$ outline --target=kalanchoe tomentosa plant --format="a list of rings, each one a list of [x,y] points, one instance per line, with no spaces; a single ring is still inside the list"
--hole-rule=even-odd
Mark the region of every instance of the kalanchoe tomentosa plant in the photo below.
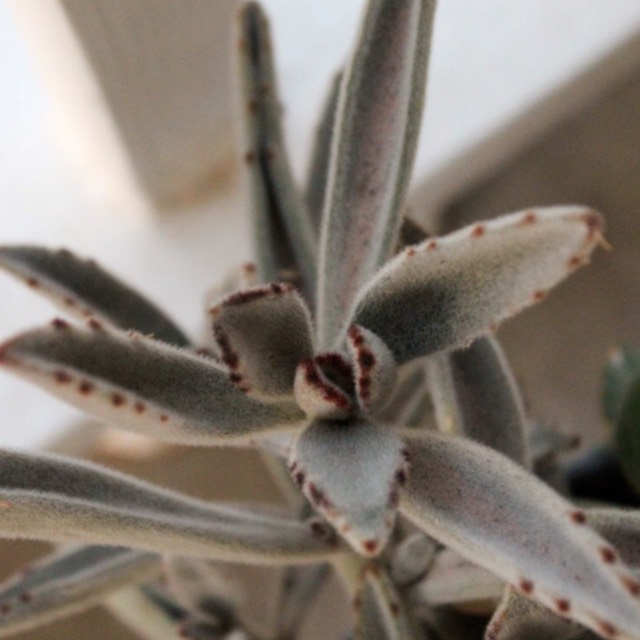
[[[499,322],[543,298],[548,290],[588,260],[603,227],[599,214],[581,205],[531,209],[432,238],[402,216],[422,109],[435,0],[370,0],[351,60],[336,81],[320,127],[305,196],[294,185],[284,151],[266,20],[259,6],[249,2],[240,9],[241,108],[252,199],[256,265],[242,268],[224,281],[209,310],[213,341],[206,354],[154,306],[96,265],[66,252],[22,246],[0,248],[1,266],[56,301],[79,321],[54,320],[51,326],[21,334],[0,346],[0,364],[108,423],[168,441],[203,446],[252,446],[271,458],[271,469],[308,499],[288,509],[199,501],[75,459],[0,452],[0,534],[90,545],[59,549],[26,575],[15,578],[0,591],[0,635],[6,635],[105,600],[147,638],[267,638],[245,621],[231,595],[222,590],[215,560],[288,566],[274,640],[298,638],[306,604],[324,583],[329,565],[343,577],[355,605],[354,636],[368,640],[470,637],[462,604],[502,601],[486,627],[486,639],[593,637],[640,639],[639,514],[612,510],[578,508],[535,476],[523,404],[493,333]]]

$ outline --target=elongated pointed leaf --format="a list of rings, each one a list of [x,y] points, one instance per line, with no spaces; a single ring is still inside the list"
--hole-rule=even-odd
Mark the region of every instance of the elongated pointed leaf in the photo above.
[[[599,238],[602,221],[598,213],[582,207],[570,206],[540,209],[512,214],[484,223],[479,223],[438,239],[429,240],[408,249],[388,263],[360,292],[353,320],[377,334],[389,347],[399,363],[445,349],[465,346],[478,336],[491,331],[498,323],[543,298],[547,291],[587,261]]]
[[[319,284],[319,334],[321,348],[333,348],[338,332],[343,326],[357,291],[389,257],[394,247],[401,220],[401,208],[412,167],[422,112],[432,23],[435,4],[433,0],[374,0],[369,3],[353,58],[343,80],[336,124],[336,138],[332,150],[328,194],[322,232],[320,270],[323,280]]]
[[[365,573],[361,589],[356,600],[357,621],[356,626],[356,640],[422,640],[424,636],[417,624],[413,623],[400,595],[384,570],[380,567],[372,567]]]
[[[299,437],[290,457],[290,472],[315,508],[331,522],[358,553],[370,556],[378,554],[383,548],[394,524],[399,486],[407,479],[402,441],[389,429],[361,420],[343,421],[315,421],[308,426]]]
[[[132,329],[176,346],[188,346],[190,342],[183,332],[154,305],[141,295],[104,270],[92,260],[83,260],[66,250],[54,250],[33,246],[0,246],[0,266],[23,280],[35,290],[49,297],[66,312],[80,318],[92,316],[114,327],[127,330]]]
[[[240,10],[240,72],[242,79],[242,106],[245,140],[245,160],[249,169],[256,254],[262,277],[268,282],[283,279],[283,271],[300,271],[303,278],[303,290],[311,294],[315,282],[316,256],[314,237],[309,216],[305,209],[305,204],[294,183],[285,150],[281,122],[281,106],[278,99],[268,24],[265,15],[257,3],[249,2]]]
[[[137,583],[159,574],[162,565],[160,557],[156,554],[119,547],[102,547],[90,546],[57,551],[47,556],[9,580],[0,586],[0,637],[5,637],[81,611],[97,603],[111,592],[131,583]]]
[[[304,416],[294,405],[267,405],[246,396],[230,382],[227,371],[209,359],[137,335],[129,336],[104,330],[83,331],[56,320],[52,326],[20,335],[0,347],[0,365],[40,386],[98,418],[130,430],[161,439],[190,444],[213,445],[224,443],[244,444],[258,434],[295,423]]]
[[[524,408],[520,394],[508,364],[497,341],[489,336],[479,338],[468,348],[449,353],[437,354],[427,360],[430,387],[440,430],[467,436],[500,452],[526,467],[528,463]]]
[[[123,545],[160,553],[189,555],[244,562],[274,563],[316,560],[331,553],[332,545],[314,534],[311,526],[296,519],[276,514],[270,515],[263,509],[256,513],[247,508],[204,502],[165,490],[98,466],[51,456],[33,456],[3,451],[0,455],[0,535],[5,537],[62,541],[82,541],[92,544]]]
[[[497,452],[466,439],[449,437],[435,433],[426,433],[419,439],[413,438],[408,442],[411,459],[411,472],[401,506],[402,512],[428,533],[473,562],[492,571],[530,597],[607,637],[636,638],[640,636],[640,601],[630,585],[636,581],[610,544],[587,526],[585,515],[519,466]]]
[[[210,310],[213,321],[213,331],[224,361],[232,372],[232,379],[242,391],[269,397],[292,396],[296,369],[299,363],[312,355],[311,321],[309,312],[301,297],[291,284],[273,284],[231,294]]]
[[[335,75],[330,87],[315,134],[315,139],[306,184],[305,197],[315,234],[319,235],[321,228],[330,167],[330,157],[333,138],[340,87],[342,82],[342,72]]]

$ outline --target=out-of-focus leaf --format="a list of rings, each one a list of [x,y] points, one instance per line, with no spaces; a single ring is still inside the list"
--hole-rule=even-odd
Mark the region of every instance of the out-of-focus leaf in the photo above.
[[[406,464],[403,453],[404,448],[401,439],[389,428],[376,425],[363,420],[315,421],[308,426],[299,437],[290,457],[290,472],[314,507],[331,522],[351,545],[361,554],[372,556],[381,552],[394,524],[399,488],[406,479]]]
[[[286,283],[274,284],[234,293],[223,300],[209,311],[213,319],[213,331],[224,361],[231,371],[232,380],[242,391],[270,397],[292,395],[296,369],[301,360],[308,358],[312,355],[311,321],[309,312],[301,297],[292,285]]]
[[[626,477],[637,492],[640,492],[640,378],[638,378],[628,388],[614,431],[614,442],[619,460]]]
[[[398,364],[445,349],[465,346],[478,336],[491,331],[498,323],[545,297],[547,291],[587,261],[598,240],[602,226],[601,215],[578,205],[523,211],[483,223],[477,223],[441,238],[428,240],[417,246],[409,247],[383,267],[359,292],[353,320],[378,335],[389,346]]]
[[[154,305],[141,295],[104,270],[92,260],[82,260],[67,250],[54,251],[44,248],[32,246],[0,246],[0,266],[24,281],[33,289],[49,297],[66,312],[80,318],[91,316],[114,327],[126,330],[131,329],[176,346],[188,346],[190,342],[183,332]]]
[[[523,405],[519,390],[498,341],[489,336],[483,336],[474,341],[472,345],[465,349],[435,355],[427,360],[430,387],[440,430],[469,437],[504,454],[523,466],[528,467],[526,423]]]
[[[52,326],[20,335],[0,346],[0,365],[53,393],[97,418],[126,429],[161,439],[188,444],[210,445],[225,444],[245,444],[259,434],[300,424],[303,414],[293,403],[267,404],[247,396],[234,386],[227,371],[212,360],[135,334],[130,335],[99,329],[84,331],[72,327],[61,321],[54,321]]]
[[[626,394],[630,389],[640,378],[640,350],[629,347],[622,347],[615,350],[610,356],[606,366],[604,375],[603,408],[606,419],[615,426],[618,421],[624,404]]]
[[[437,543],[431,538],[422,532],[415,532],[407,537],[394,548],[390,566],[393,582],[402,587],[413,583],[422,578],[432,566],[437,550]]]
[[[6,637],[81,611],[99,602],[111,592],[131,583],[139,583],[160,573],[162,564],[160,558],[156,554],[119,547],[106,547],[89,546],[56,551],[11,578],[0,586],[0,637]]]
[[[356,597],[356,610],[357,614],[356,633],[356,640],[423,640],[424,636],[417,625],[409,618],[407,610],[398,592],[382,567],[372,566],[364,574],[361,590]]]
[[[242,96],[241,112],[243,116],[245,142],[245,160],[249,168],[254,234],[255,253],[262,276],[266,282],[283,280],[283,272],[300,271],[304,281],[303,290],[311,294],[315,281],[316,251],[310,217],[305,209],[305,204],[294,183],[286,154],[281,123],[281,106],[278,98],[268,23],[263,11],[256,2],[247,2],[240,10],[239,16],[241,47],[239,55]]]
[[[466,439],[426,432],[419,438],[413,437],[408,442],[412,470],[401,504],[401,511],[425,531],[476,564],[487,569],[515,586],[520,592],[608,637],[633,638],[640,636],[640,600],[630,585],[635,584],[635,578],[609,543],[589,527],[585,515],[515,463],[497,452]]]
[[[425,604],[432,606],[456,605],[486,600],[493,601],[499,600],[504,589],[504,581],[500,579],[494,574],[470,562],[454,551],[447,549],[441,551],[436,555],[427,575],[417,584],[411,587],[409,594],[411,601],[417,604]]]
[[[274,564],[317,561],[330,555],[335,547],[330,540],[316,534],[310,524],[263,507],[257,513],[248,508],[201,501],[166,490],[96,465],[56,457],[0,452],[0,536],[12,538],[37,539],[61,542],[81,540],[91,544],[122,545],[160,553],[187,555],[251,563]]]
[[[347,317],[357,291],[389,257],[394,248],[401,219],[401,208],[413,163],[422,111],[435,1],[431,0],[375,0],[369,3],[352,61],[345,72],[338,105],[335,133],[336,138],[331,151],[331,166],[321,241],[319,296],[319,332],[321,349],[335,348],[334,342]]]

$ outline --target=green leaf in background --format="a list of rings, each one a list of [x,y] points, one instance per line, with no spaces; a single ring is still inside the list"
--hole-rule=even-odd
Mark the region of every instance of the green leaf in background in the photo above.
[[[615,425],[614,440],[621,466],[628,480],[636,491],[640,492],[640,376],[636,378],[628,387],[622,402],[618,420]]]
[[[640,378],[640,348],[619,347],[611,355],[605,369],[604,380],[603,405],[605,417],[612,425],[616,425],[620,416],[625,396],[630,386]]]

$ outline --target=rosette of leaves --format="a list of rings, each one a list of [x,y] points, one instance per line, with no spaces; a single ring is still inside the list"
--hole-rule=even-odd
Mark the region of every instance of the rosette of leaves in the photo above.
[[[588,260],[603,227],[600,215],[582,205],[528,209],[435,238],[401,218],[421,120],[434,7],[434,0],[371,0],[367,5],[356,46],[327,103],[304,194],[293,181],[285,153],[267,23],[257,3],[241,6],[239,40],[242,114],[256,262],[227,276],[208,310],[214,341],[204,353],[162,311],[97,265],[66,252],[22,245],[0,248],[1,266],[55,301],[78,322],[60,320],[10,339],[0,347],[0,364],[103,421],[163,440],[197,446],[255,446],[271,457],[271,469],[308,499],[288,510],[196,500],[76,459],[0,452],[0,535],[87,544],[55,552],[25,576],[15,577],[0,594],[0,633],[8,634],[101,601],[106,602],[146,638],[268,637],[250,626],[233,597],[216,580],[215,560],[287,566],[275,638],[297,638],[305,608],[325,579],[327,562],[344,578],[356,603],[355,636],[368,639],[419,638],[437,631],[435,605],[457,601],[430,570],[435,551],[458,554],[467,566],[454,584],[466,587],[468,599],[502,584],[607,638],[640,638],[640,582],[611,542],[617,535],[589,526],[588,516],[531,474],[522,404],[501,350],[491,335],[501,321],[545,297],[547,291]],[[435,428],[429,428],[425,399],[429,395],[435,411]],[[153,580],[162,570],[169,582]]]

